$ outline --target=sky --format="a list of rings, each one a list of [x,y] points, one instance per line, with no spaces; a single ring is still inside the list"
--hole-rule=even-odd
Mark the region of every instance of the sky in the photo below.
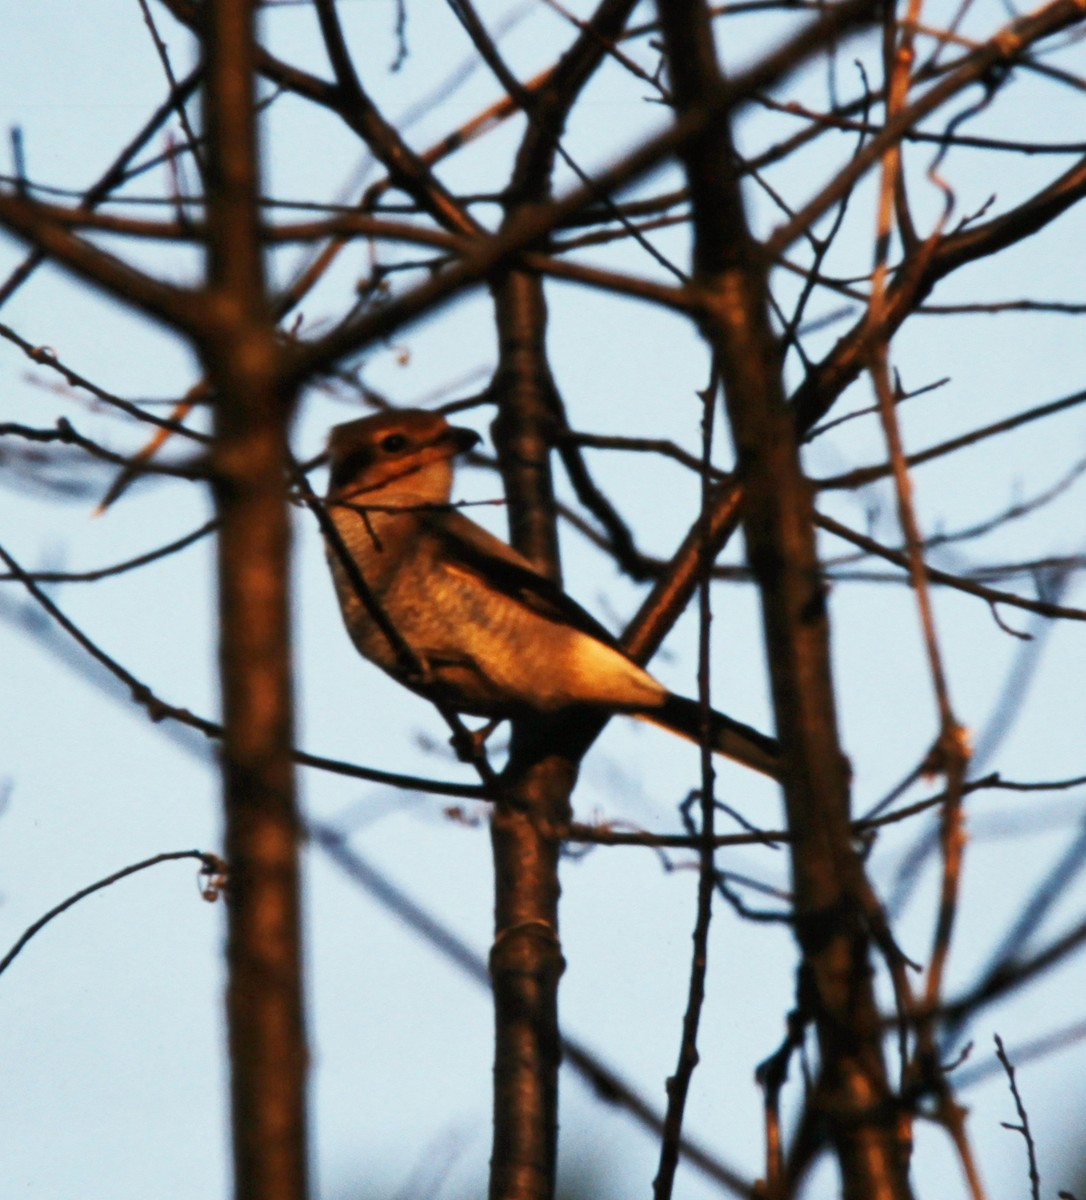
[[[74,907],[34,940],[0,980],[0,1192],[39,1200],[216,1197],[229,1194],[221,992],[224,906],[203,901],[194,864],[184,860],[141,873]],[[491,1015],[487,994],[316,847],[304,859],[316,1194],[324,1197],[477,1196],[489,1156]],[[156,725],[11,583],[0,584],[0,783],[0,951],[64,896],[126,865],[171,849],[219,849],[221,833],[213,746],[170,724]],[[697,875],[683,856],[614,848],[571,857],[563,864],[564,1028],[659,1106],[678,1048]],[[85,187],[126,141],[166,90],[137,4],[0,3],[0,119],[21,131],[28,176],[59,187]],[[696,441],[707,360],[695,334],[675,316],[562,283],[548,284],[549,343],[557,381],[576,429]],[[1006,626],[1038,634],[1033,672],[1010,685],[1021,712],[998,746],[988,724],[1025,650],[976,599],[939,591],[935,610],[955,707],[986,756],[976,767],[1030,780],[1081,775],[1081,681],[1086,665],[1081,625],[1043,626],[1021,611],[1000,611]],[[471,782],[450,752],[441,718],[356,656],[342,628],[315,527],[301,510],[295,517],[298,744],[375,767]],[[901,407],[904,438],[914,450],[1082,387],[1081,316],[915,317],[893,346],[906,388],[949,382]],[[754,1067],[779,1044],[794,988],[792,939],[783,925],[742,922],[720,903],[713,927],[709,992],[687,1128],[742,1172],[759,1172],[763,1137]],[[351,850],[486,960],[492,905],[486,811],[309,771],[299,777],[307,817],[349,832]],[[855,808],[862,813],[911,769],[935,734],[935,714],[912,595],[898,585],[839,581],[830,598],[843,741],[855,767]],[[207,539],[150,567],[94,585],[67,583],[48,589],[61,610],[165,700],[211,717],[216,714],[213,549]],[[211,517],[210,496],[188,483],[144,481],[101,517],[93,512],[113,473],[96,467],[66,503],[7,471],[0,457],[0,541],[26,568],[80,570],[116,562],[184,535]],[[100,385],[128,398],[177,398],[200,377],[191,352],[168,334],[47,267],[0,311],[0,321]],[[1039,796],[980,795],[969,807],[971,840],[948,992],[964,990],[1082,821],[1082,790]],[[434,0],[407,4],[408,59],[397,72],[394,4],[348,0],[339,7],[367,84],[388,114],[415,114],[408,135],[421,148],[496,99],[496,87],[481,70],[438,105],[427,100],[469,53],[452,13]],[[915,471],[916,502],[925,529],[958,529],[1042,491],[1082,456],[1083,415],[1074,410]],[[655,729],[616,719],[586,759],[574,800],[577,816],[674,832],[679,802],[699,781],[697,752]],[[360,377],[396,404],[424,404],[480,390],[495,355],[489,299],[476,293],[365,355]],[[268,189],[280,199],[344,198],[380,176],[349,133],[288,98],[270,106],[266,135]],[[562,1093],[563,1171],[590,1173],[595,1196],[647,1194],[656,1148],[625,1114],[600,1104],[567,1070]],[[934,297],[942,303],[1027,297],[1079,301],[1086,216],[1074,212],[1028,243],[953,280]],[[597,454],[588,459],[650,554],[668,555],[696,512],[698,482],[672,463]],[[714,595],[714,704],[765,729],[771,725],[756,597],[746,584],[719,584]],[[1077,1044],[1020,1069],[1047,1191],[1073,1186],[1086,1051]],[[138,450],[145,433],[57,387],[57,378],[0,340],[0,420],[48,427],[61,416],[118,451]],[[642,84],[612,70],[593,83],[565,144],[594,169],[667,120]],[[1075,962],[978,1020],[968,1068],[989,1066],[995,1032],[1012,1048],[1081,1019],[1082,963]],[[984,543],[945,548],[933,561],[949,569],[1080,551],[1086,526],[1074,487],[1036,519],[1008,523]],[[904,896],[894,927],[907,954],[926,958],[938,880],[934,867],[910,868],[909,849],[933,825],[914,823],[879,840],[870,867],[884,897]],[[941,169],[955,190],[955,217],[1012,204],[1073,160],[958,151]],[[992,1200],[1025,1194],[1025,1159],[1006,1082],[992,1073],[964,1094]],[[1077,93],[1031,76],[971,129],[1055,140],[1082,126]],[[611,627],[620,630],[643,595],[568,525],[562,532],[566,588]],[[569,32],[550,8],[486,1],[479,12],[508,28],[501,47],[524,79],[554,58]],[[811,443],[804,464],[816,478],[884,459],[881,431],[868,417]],[[442,176],[455,191],[500,188],[520,126],[512,122],[450,161]],[[326,384],[305,394],[293,434],[300,458],[320,452],[329,427],[363,411],[349,386]],[[269,14],[265,32],[277,53],[324,73],[313,17],[300,5]],[[355,247],[301,310],[302,332],[320,332],[367,269],[367,249]],[[827,513],[895,541],[892,494],[883,486],[822,499]],[[839,275],[869,270],[874,192],[864,184],[851,203],[849,234],[830,261]],[[945,1137],[921,1125],[917,1156],[921,1194],[962,1195]],[[763,824],[779,823],[780,804],[769,784],[723,765],[718,792]],[[670,687],[692,694],[697,628],[685,617],[651,666]],[[720,51],[733,72],[780,36],[784,23],[732,21]],[[819,146],[774,180],[801,197],[834,172],[840,150]],[[740,848],[723,865],[778,890],[789,885],[785,855]],[[179,282],[199,281],[195,253],[141,246],[123,252]],[[1079,919],[1084,883],[1069,872],[1067,889],[1033,946]],[[942,195],[923,179],[930,150],[915,154],[914,206],[930,229]],[[751,151],[794,124],[759,113],[740,125],[741,145]],[[651,276],[653,265],[626,246],[599,249],[590,261]],[[457,485],[462,499],[495,500],[495,476],[468,470]],[[1006,18],[999,4],[971,10],[964,32],[980,37]],[[684,1168],[676,1194],[694,1200],[717,1193],[702,1176]],[[750,192],[754,223],[764,233],[781,220],[767,196]],[[189,66],[186,38],[159,12],[176,70]],[[690,252],[682,231],[661,231],[653,241],[682,264]],[[301,255],[285,250],[269,265],[275,282],[289,280]],[[863,381],[847,392],[835,414],[872,403]],[[171,187],[161,169],[131,186],[131,196]],[[480,505],[471,514],[504,536],[502,508]],[[0,275],[22,260],[19,245],[0,237]],[[641,185],[645,194],[679,185],[668,169]],[[477,409],[458,418],[486,435],[492,413]],[[836,323],[811,340],[823,353],[847,325]],[[841,55],[839,88],[856,86],[850,55]],[[832,1176],[820,1172],[808,1194],[834,1195]],[[1074,583],[1063,603],[1084,603]]]

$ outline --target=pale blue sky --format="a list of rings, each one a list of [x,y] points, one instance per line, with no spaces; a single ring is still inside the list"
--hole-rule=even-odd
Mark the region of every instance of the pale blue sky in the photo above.
[[[220,994],[223,908],[200,901],[193,866],[182,862],[140,875],[74,908],[34,941],[0,982],[0,1194],[47,1200],[178,1200],[228,1194]],[[316,853],[306,856],[315,1147],[321,1197],[433,1194],[448,1162],[444,1197],[476,1194],[488,1157],[491,1013],[487,998]],[[0,950],[57,900],[113,870],[163,850],[219,847],[217,792],[211,749],[152,724],[52,631],[30,637],[16,624],[25,597],[0,584],[0,775],[11,784],[0,837]],[[564,1024],[660,1106],[676,1053],[693,914],[694,871],[665,872],[649,850],[596,851],[563,867]],[[136,3],[0,2],[0,121],[21,127],[33,179],[73,187],[91,182],[165,91]],[[679,318],[561,284],[549,287],[553,366],[576,428],[696,440],[707,356]],[[947,386],[904,407],[902,422],[912,450],[1083,387],[1081,317],[915,318],[895,344],[894,359],[910,389],[950,375]],[[443,778],[471,778],[447,753],[442,721],[354,655],[339,619],[315,529],[297,517],[298,741],[311,751]],[[689,1130],[753,1177],[760,1169],[763,1136],[753,1066],[778,1045],[793,991],[793,949],[784,929],[741,923],[717,908],[700,1067],[690,1101]],[[861,812],[912,767],[936,729],[912,597],[903,587],[839,584],[831,601],[843,730]],[[492,908],[485,814],[469,825],[445,817],[446,802],[307,772],[300,778],[307,811],[321,821],[350,820],[358,850],[485,956]],[[166,700],[214,716],[213,581],[208,543],[150,568],[93,586],[70,583],[50,592],[66,613]],[[199,377],[186,347],[48,268],[0,312],[0,319],[98,383],[130,398],[178,396]],[[209,516],[209,498],[190,485],[142,484],[103,518],[90,517],[97,495],[60,505],[20,488],[0,489],[0,540],[27,568],[103,566],[182,535]],[[1082,795],[977,798],[949,991],[959,992],[1065,840]],[[958,528],[1040,490],[1082,454],[1084,414],[1074,411],[914,473],[924,526]],[[656,730],[616,720],[586,760],[575,801],[578,815],[676,830],[676,804],[698,781],[697,753]],[[1068,623],[1051,633],[1022,718],[991,764],[1013,779],[1082,775],[1083,628]],[[439,0],[408,1],[409,60],[395,76],[392,2],[340,4],[367,85],[392,117],[406,111],[469,52],[458,25]],[[479,293],[367,356],[364,379],[400,404],[493,364],[489,301]],[[939,301],[1027,297],[1081,300],[1086,217],[1079,211],[1000,260],[974,266],[934,296]],[[999,629],[982,601],[939,592],[935,600],[954,699],[963,722],[981,732],[1020,644]],[[278,197],[335,198],[363,163],[354,137],[288,100],[272,109],[269,176]],[[590,461],[651,552],[667,555],[696,512],[697,485],[675,466],[593,454]],[[656,1148],[632,1123],[565,1080],[562,1151],[610,1172],[614,1196],[648,1194]],[[714,696],[719,707],[766,727],[769,721],[757,609],[747,586],[720,586],[714,599]],[[1081,1130],[1086,1052],[1081,1046],[1020,1071],[1050,1192],[1073,1185],[1064,1166]],[[61,416],[117,449],[137,449],[144,432],[47,389],[55,380],[0,341],[0,420],[46,426]],[[587,167],[599,166],[665,117],[640,84],[611,72],[594,84],[566,143]],[[1012,1047],[1081,1017],[1082,967],[1079,962],[978,1022],[972,1063],[987,1060],[994,1030]],[[972,1130],[993,1200],[1025,1194],[1025,1163],[1005,1085],[996,1078],[968,1092]],[[998,191],[994,212],[1072,161],[960,152],[943,167],[965,215]],[[1079,490],[1073,490],[1040,521],[1014,524],[944,565],[1079,551],[1086,531]],[[1026,80],[973,130],[1060,139],[1083,127],[1079,99],[1043,80]],[[615,628],[631,615],[642,595],[569,529],[563,532],[567,588]],[[551,60],[566,35],[564,24],[542,5],[532,6],[502,47],[525,78]],[[884,458],[880,431],[869,418],[815,443],[807,458],[814,476]],[[441,173],[453,189],[502,186],[513,127],[457,157]],[[419,148],[492,101],[497,91],[482,70],[442,107],[426,112],[409,134]],[[312,17],[300,7],[273,14],[277,52],[322,71]],[[367,261],[361,246],[303,307],[304,331],[337,314]],[[853,200],[850,232],[827,266],[840,274],[868,270],[872,195],[867,186]],[[329,425],[358,410],[314,389],[298,414],[297,453],[316,453]],[[920,1129],[920,1187],[928,1195],[957,1196],[957,1171],[940,1135]],[[652,666],[671,687],[693,693],[694,621],[684,619]],[[767,824],[780,819],[769,785],[723,766],[719,794]],[[889,490],[827,499],[826,510],[861,529],[876,498],[878,534],[895,541]],[[920,896],[896,927],[907,953],[926,958],[936,874],[928,867]],[[920,826],[886,835],[871,861],[878,884],[887,890]],[[785,855],[745,849],[723,860],[733,870],[786,886]],[[779,29],[748,19],[727,26],[726,61],[735,67]],[[773,180],[801,198],[837,168],[827,150]],[[139,248],[140,261],[195,281],[198,260]],[[591,259],[651,276],[652,262],[625,246]],[[1082,909],[1081,882],[1045,926],[1050,937]],[[494,499],[495,478],[467,472],[461,497]],[[996,28],[1004,11],[989,1],[970,16],[974,35]],[[918,214],[930,221],[939,197],[920,178],[912,187]],[[714,1193],[698,1175],[683,1173],[678,1194],[696,1200]],[[178,72],[187,66],[184,36],[162,19]],[[684,236],[663,232],[653,242],[685,264]],[[837,411],[870,404],[870,387],[858,383]],[[22,253],[0,239],[0,275]],[[842,92],[854,87],[850,51],[841,57]],[[765,230],[778,219],[760,197],[755,220]],[[1015,836],[995,838],[1000,814],[1017,822]],[[501,508],[473,513],[504,533]],[[140,196],[163,188],[158,173],[132,188]],[[764,143],[755,121],[741,131],[746,147]],[[492,22],[510,9],[489,0],[479,10]],[[290,251],[274,267],[282,280],[299,258]],[[485,434],[490,413],[462,417]],[[1006,610],[1006,623],[1024,630],[1028,616]],[[845,326],[819,335],[821,353]]]

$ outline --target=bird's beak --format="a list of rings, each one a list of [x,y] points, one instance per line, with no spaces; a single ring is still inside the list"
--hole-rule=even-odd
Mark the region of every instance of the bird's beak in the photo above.
[[[482,441],[480,435],[473,430],[464,427],[448,426],[445,436],[449,438],[454,447],[454,453],[463,453],[472,449]]]

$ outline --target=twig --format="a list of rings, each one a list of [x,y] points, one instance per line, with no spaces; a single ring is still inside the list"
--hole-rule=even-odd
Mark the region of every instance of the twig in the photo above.
[[[667,1105],[654,1190],[655,1200],[666,1200],[672,1193],[686,1104],[694,1071],[699,1060],[697,1041],[708,966],[708,942],[715,879],[715,780],[709,738],[711,704],[710,685],[709,627],[712,618],[710,598],[710,568],[712,561],[712,530],[711,525],[712,477],[710,469],[714,410],[720,384],[718,368],[714,362],[708,387],[699,395],[702,405],[702,439],[699,575],[697,592],[699,621],[698,667],[698,699],[702,728],[699,748],[701,773],[698,883],[686,1007],[684,1012],[676,1069],[666,1083]]]
[[[905,463],[909,468],[940,458],[987,439],[1086,402],[1086,389],[1026,410],[1011,417],[989,424],[905,457]],[[855,469],[839,475],[826,477],[814,481],[819,490],[853,489],[889,476],[894,470],[892,461]]]
[[[45,346],[34,346],[5,324],[0,324],[0,336],[15,345],[35,363],[58,372],[70,386],[87,391],[98,400],[115,408],[138,420],[184,436],[206,445],[211,440],[209,436],[170,419],[158,417],[137,405],[103,389],[63,363],[52,348]]]
[[[152,721],[175,720],[200,732],[210,739],[221,740],[224,734],[222,725],[170,704],[160,698],[145,684],[104,651],[70,620],[36,584],[31,577],[0,544],[0,557],[14,577],[21,582],[33,599],[96,661],[129,690],[132,699],[146,710]],[[437,781],[367,768],[293,749],[290,754],[296,763],[340,775],[434,794],[476,799],[484,798],[484,793],[477,786]]]
[[[195,850],[162,853],[122,869],[76,892],[47,912],[29,926],[0,961],[0,976],[4,972],[31,939],[55,918],[83,899],[133,874],[165,862],[191,858],[198,859],[202,864],[200,875],[208,878],[209,882],[204,891],[204,898],[210,900],[216,899],[223,886],[227,871],[226,864],[216,854]]]
[[[1000,1122],[1003,1128],[1021,1133],[1026,1144],[1029,1168],[1029,1176],[1032,1200],[1040,1200],[1040,1183],[1035,1146],[1029,1126],[1028,1116],[1020,1095],[1015,1078],[1016,1072],[1005,1051],[1003,1043],[999,1035],[995,1033],[996,1054],[1006,1073],[1010,1090],[1014,1100],[1020,1123],[1016,1125],[1006,1122]]]
[[[1079,609],[1028,598],[982,585],[962,576],[951,574],[924,563],[922,568],[926,579],[978,597],[992,604],[1006,604],[1049,617],[1079,620],[1086,620],[1086,610]],[[816,517],[816,523],[825,530],[875,555],[908,569],[907,555],[882,545],[873,539],[846,526],[820,512]]]
[[[11,422],[0,423],[0,437],[10,436],[40,443],[58,443],[77,446],[95,458],[124,467],[137,473],[159,475],[189,480],[206,479],[209,474],[206,466],[198,463],[191,465],[174,465],[148,462],[109,450],[78,432],[67,419],[62,417],[58,419],[54,428],[42,429]]]
[[[165,75],[170,86],[170,94],[174,101],[174,108],[188,144],[188,149],[201,175],[205,173],[199,142],[190,122],[184,100],[181,96],[178,81],[173,71],[168,49],[159,32],[147,0],[138,0],[143,17],[150,34]]]
[[[38,583],[69,582],[93,582],[128,572],[176,553],[201,540],[216,529],[218,522],[215,517],[183,537],[161,547],[108,567],[79,572],[44,571],[16,573],[12,571],[0,572],[0,581],[32,581]]]

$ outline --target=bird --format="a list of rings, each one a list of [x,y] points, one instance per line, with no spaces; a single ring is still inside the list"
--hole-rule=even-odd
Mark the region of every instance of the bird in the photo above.
[[[525,557],[451,505],[455,460],[481,442],[475,431],[453,425],[438,411],[400,408],[335,425],[328,441],[329,477],[325,508],[337,531],[326,537],[326,550],[345,626],[358,652],[408,688],[462,714],[500,720],[579,709],[632,715],[693,741],[701,741],[701,705],[670,690],[625,653],[611,633]],[[780,751],[775,739],[715,710],[708,711],[710,748],[774,779],[780,776]]]

